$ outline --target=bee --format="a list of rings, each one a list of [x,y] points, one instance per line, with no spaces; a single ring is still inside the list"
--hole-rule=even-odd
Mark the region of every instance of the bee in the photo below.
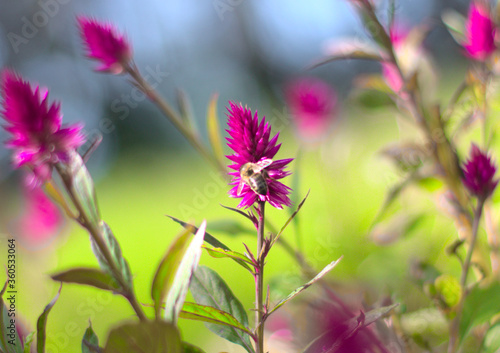
[[[256,193],[260,195],[266,195],[268,191],[268,185],[266,180],[269,176],[265,168],[269,166],[273,161],[272,159],[265,159],[255,163],[247,163],[241,166],[240,171],[241,180],[237,191],[237,195],[240,196],[244,185],[246,184]]]

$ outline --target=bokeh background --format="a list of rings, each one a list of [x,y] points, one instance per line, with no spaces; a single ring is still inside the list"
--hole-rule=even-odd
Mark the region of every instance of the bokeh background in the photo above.
[[[418,209],[412,211],[426,216],[402,240],[383,245],[369,234],[370,227],[389,187],[400,179],[400,175],[377,151],[387,143],[402,138],[395,110],[378,103],[381,97],[353,94],[353,79],[361,73],[381,72],[378,64],[362,61],[335,62],[312,70],[305,70],[306,66],[323,56],[327,44],[349,36],[365,42],[368,37],[347,0],[316,0],[307,2],[231,0],[186,0],[156,1],[0,0],[0,66],[13,68],[27,79],[49,88],[51,99],[61,100],[65,122],[83,121],[90,137],[98,131],[104,139],[88,163],[95,181],[102,215],[119,239],[124,253],[131,266],[140,299],[143,303],[151,303],[149,288],[155,268],[180,227],[165,216],[167,214],[199,224],[203,219],[208,219],[208,230],[232,247],[243,250],[242,242],[254,246],[254,236],[249,225],[219,205],[237,206],[237,201],[226,197],[228,188],[220,177],[192,148],[150,102],[134,96],[132,87],[125,77],[93,72],[94,63],[85,58],[76,25],[76,16],[81,14],[112,22],[126,33],[134,49],[134,59],[142,73],[156,73],[157,90],[172,103],[179,88],[187,93],[202,136],[206,138],[205,110],[212,94],[219,93],[218,109],[222,128],[225,122],[225,106],[228,100],[239,101],[258,111],[272,122],[274,132],[281,131],[282,148],[278,158],[291,158],[301,151],[301,158],[290,167],[299,177],[294,179],[295,197],[302,198],[310,188],[310,196],[300,214],[299,222],[285,234],[292,244],[299,244],[308,257],[310,264],[318,269],[342,255],[344,259],[330,275],[349,293],[369,293],[374,299],[390,294],[395,298],[407,296],[415,289],[407,275],[413,261],[424,259],[450,266],[443,250],[456,236],[449,221],[436,211],[431,194],[418,198]],[[75,266],[96,266],[87,235],[75,224],[66,221],[57,232],[34,244],[23,237],[18,243],[18,287],[17,312],[29,328],[33,330],[38,316],[57,291],[58,285],[50,280],[49,274]],[[81,339],[90,319],[102,343],[111,325],[134,315],[123,299],[87,287],[64,285],[60,299],[49,316],[47,352],[72,352],[80,350]],[[329,82],[339,95],[339,108],[334,129],[327,139],[306,146],[298,139],[284,102],[283,88],[291,79],[305,75],[319,77]],[[460,49],[441,24],[440,15],[444,8],[454,8],[463,14],[468,10],[468,1],[403,1],[396,7],[396,18],[408,27],[427,21],[433,28],[424,44],[435,62],[440,80],[436,98],[447,97],[465,71],[466,61]],[[0,147],[0,249],[3,253],[6,239],[13,236],[26,208],[26,201],[22,198],[21,173],[11,170],[9,150]],[[248,309],[253,305],[253,278],[226,260],[214,260],[204,253],[201,262],[219,271]],[[297,265],[282,249],[276,248],[268,259],[267,279],[285,292],[303,282]],[[219,340],[201,324],[181,321],[183,338],[211,352],[240,352],[239,347]],[[281,225],[289,215],[287,211],[269,210],[268,215],[275,225]],[[398,207],[416,206],[411,194],[399,202]],[[380,2],[380,16],[384,16],[388,4]],[[0,141],[7,139],[5,132],[0,131]]]

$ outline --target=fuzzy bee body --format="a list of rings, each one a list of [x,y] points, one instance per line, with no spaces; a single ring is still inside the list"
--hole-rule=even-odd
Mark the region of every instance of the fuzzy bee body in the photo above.
[[[240,195],[245,184],[249,186],[254,192],[260,195],[266,195],[268,192],[268,185],[266,179],[270,177],[264,169],[272,163],[272,159],[266,159],[256,163],[252,163],[250,162],[245,164],[240,168],[240,172],[241,180],[239,185],[237,194]]]

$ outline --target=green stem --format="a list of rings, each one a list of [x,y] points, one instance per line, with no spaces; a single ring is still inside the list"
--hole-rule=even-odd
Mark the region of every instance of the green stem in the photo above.
[[[459,325],[466,298],[468,292],[466,284],[469,270],[471,265],[472,256],[477,239],[478,228],[484,205],[484,198],[479,198],[474,214],[471,239],[469,247],[467,251],[466,257],[462,267],[462,272],[460,281],[460,285],[462,289],[462,295],[456,309],[456,315],[453,319],[450,325],[450,338],[448,348],[448,353],[452,353],[455,352],[458,346],[459,338]]]
[[[227,175],[226,166],[217,158],[208,152],[208,150],[200,141],[198,137],[183,121],[181,116],[163,99],[159,95],[155,90],[142,76],[139,72],[136,67],[130,66],[126,68],[127,73],[132,77],[138,87],[154,103],[155,103],[164,115],[177,129],[197,151],[199,153],[217,169],[221,171],[223,175]]]
[[[82,207],[73,191],[72,185],[73,181],[71,177],[66,173],[64,171],[60,165],[56,164],[56,168],[64,184],[66,190],[79,214],[79,219],[80,223],[89,233],[103,255],[113,274],[113,276],[118,282],[123,290],[122,294],[129,302],[141,321],[146,321],[147,318],[141,306],[137,300],[133,288],[130,288],[128,284],[117,267],[110,252],[103,239],[100,229],[93,224],[89,219],[87,214]]]
[[[264,314],[263,297],[263,286],[264,268],[265,256],[258,256],[258,265],[255,278],[256,286],[256,303],[255,324],[257,339],[256,345],[257,350],[256,353],[264,353],[264,325],[263,318]],[[258,223],[257,254],[261,254],[264,243],[264,238],[265,202],[258,201],[259,218]]]

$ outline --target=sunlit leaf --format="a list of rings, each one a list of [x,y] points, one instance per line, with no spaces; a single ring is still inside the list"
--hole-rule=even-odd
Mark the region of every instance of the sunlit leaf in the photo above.
[[[434,282],[434,287],[436,291],[436,296],[445,307],[446,308],[452,308],[459,304],[462,294],[462,290],[459,281],[454,277],[448,274],[445,274],[438,277]]]
[[[205,266],[199,266],[193,276],[190,287],[192,295],[197,303],[203,305],[210,306],[230,314],[240,323],[247,328],[248,325],[248,318],[245,310],[241,303],[234,295],[228,286],[224,281],[216,272]],[[254,350],[247,334],[235,328],[210,323],[206,323],[207,328],[219,336],[224,338],[231,342],[238,344],[245,348],[247,352],[254,353]]]
[[[483,349],[480,351],[483,353],[495,353],[499,352],[500,348],[500,324],[496,324],[489,329],[484,338],[483,345]]]
[[[323,268],[323,270],[317,274],[314,278],[305,284],[301,286],[296,289],[286,297],[278,302],[273,309],[269,310],[267,316],[268,316],[278,309],[283,305],[295,297],[310,286],[316,282],[320,279],[336,266],[341,259],[340,257],[338,260],[332,262]]]
[[[62,272],[57,274],[51,275],[51,278],[56,281],[71,283],[81,284],[93,286],[100,289],[109,290],[117,293],[120,289],[120,287],[114,279],[108,274],[97,269],[87,268],[74,268],[67,271]]]
[[[58,291],[58,292],[51,302],[47,305],[42,313],[39,317],[37,321],[37,353],[45,353],[46,329],[47,321],[49,313],[59,297],[62,287],[62,283]]]
[[[207,115],[207,128],[209,140],[213,151],[216,158],[220,161],[224,161],[224,155],[222,147],[222,142],[219,125],[217,113],[217,104],[218,94],[214,94],[211,98],[208,106]]]
[[[187,228],[174,240],[157,269],[152,286],[151,294],[154,301],[156,317],[159,317],[161,305],[165,301],[165,313],[164,317],[167,321],[175,323],[185,298],[193,272],[198,264],[201,253],[201,247],[205,233],[206,226],[206,222],[204,221],[194,236],[191,229]]]
[[[23,353],[31,353],[31,346],[34,340],[35,335],[35,331],[31,331],[26,337],[24,343],[24,348]]]
[[[82,343],[81,345],[82,349],[82,353],[95,353],[96,349],[91,348],[94,347],[98,347],[99,342],[97,336],[94,331],[93,332],[92,326],[89,321],[89,326],[86,330],[82,339]]]
[[[177,329],[173,324],[162,321],[140,321],[142,322],[126,323],[110,331],[103,353],[183,353],[180,335]]]
[[[251,331],[241,323],[229,313],[219,309],[209,306],[193,303],[185,302],[182,311],[180,315],[181,318],[210,323],[216,324],[238,329],[244,332],[249,335],[252,335]]]
[[[229,247],[228,247],[213,236],[207,232],[205,232],[205,236],[204,241],[215,247],[225,249],[230,251]],[[191,229],[191,232],[194,233],[198,231],[198,228],[188,223],[171,216],[167,215],[166,216],[168,217],[185,228],[187,228]]]

